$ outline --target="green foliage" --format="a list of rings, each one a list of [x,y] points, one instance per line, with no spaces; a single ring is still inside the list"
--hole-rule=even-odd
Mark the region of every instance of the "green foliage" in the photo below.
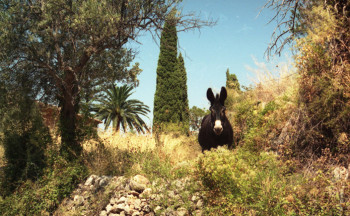
[[[4,154],[6,162],[6,166],[4,168],[4,175],[1,182],[2,192],[3,195],[7,195],[17,187],[21,182],[28,179],[35,180],[42,175],[43,170],[46,166],[47,161],[45,151],[52,144],[52,140],[48,128],[43,124],[41,115],[35,102],[30,99],[26,96],[21,95],[21,92],[16,94],[17,98],[12,98],[11,103],[7,102],[3,107],[9,110],[3,112],[2,118],[8,120],[1,125],[3,133],[3,138],[0,140],[1,144],[4,148]]]
[[[160,44],[160,51],[157,69],[157,83],[154,101],[154,115],[153,122],[154,130],[158,130],[165,131],[164,126],[169,123],[181,124],[182,131],[188,134],[189,126],[189,112],[187,90],[187,76],[183,58],[181,54],[177,58],[177,42],[176,19],[175,14],[170,14],[166,21],[162,32]]]
[[[226,74],[226,88],[229,89],[234,89],[232,90],[240,91],[240,85],[237,78],[235,74],[231,74],[229,73],[229,69],[227,69]]]
[[[61,158],[55,157],[55,161],[51,168],[46,170],[42,178],[35,182],[27,181],[11,195],[4,198],[0,201],[0,215],[44,215],[53,213],[61,201],[71,193],[75,189],[76,185],[82,181],[87,175],[85,166],[75,163],[67,163]]]
[[[243,148],[239,148],[234,153],[221,147],[213,151],[209,151],[199,157],[197,168],[197,174],[199,179],[203,182],[203,186],[208,189],[207,200],[208,204],[207,213],[211,215],[239,215],[243,214],[274,215],[281,215],[283,211],[285,188],[288,184],[287,179],[283,178],[285,168],[276,158],[273,154],[263,152],[258,154],[252,153]]]
[[[44,2],[38,1],[11,1],[0,1],[0,47],[0,73],[10,77],[15,77],[21,74],[33,78],[36,96],[55,102],[59,101],[60,111],[60,126],[62,143],[61,152],[69,160],[77,159],[83,151],[76,133],[77,127],[76,116],[79,111],[80,101],[82,97],[86,100],[91,93],[87,89],[93,90],[92,86],[105,84],[106,81],[128,81],[137,82],[136,76],[141,72],[137,64],[131,68],[126,68],[130,62],[131,50],[123,52],[123,48],[130,39],[134,41],[140,32],[158,28],[163,25],[165,18],[173,6],[178,4],[178,0],[162,1],[155,0],[146,2],[137,0],[127,1],[90,0],[86,1],[77,1],[49,0]]]
[[[202,109],[195,106],[193,106],[190,110],[190,127],[192,131],[196,131],[198,132],[201,125],[202,119],[203,119],[205,115],[209,114],[211,112],[207,109]]]
[[[180,54],[178,58],[177,69],[177,74],[179,84],[177,85],[177,89],[173,89],[173,91],[177,92],[178,99],[177,100],[178,112],[177,110],[179,117],[179,121],[183,126],[185,133],[188,133],[189,129],[189,109],[187,89],[187,75],[184,63],[184,60],[181,53]]]
[[[160,52],[158,61],[157,72],[157,83],[154,101],[154,112],[153,125],[156,125],[160,123],[173,121],[177,121],[179,117],[175,106],[177,102],[177,92],[173,91],[173,89],[177,89],[177,85],[176,81],[178,77],[176,72],[178,63],[177,56],[177,36],[176,25],[175,20],[170,17],[166,20],[161,36],[160,47]]]
[[[111,122],[113,122],[113,127],[115,131],[119,131],[121,125],[125,132],[128,126],[131,130],[135,129],[139,132],[144,133],[144,130],[148,131],[148,128],[143,120],[140,116],[142,115],[146,116],[150,111],[148,106],[137,100],[133,99],[128,99],[132,93],[133,87],[126,85],[119,87],[113,86],[103,92],[106,94],[96,100],[100,103],[94,105],[92,110],[96,112],[97,117],[101,120],[104,120],[106,130],[108,128]]]
[[[339,199],[341,191],[341,184],[329,180],[330,176],[320,170],[316,171],[310,170],[306,171],[307,174],[289,173],[290,167],[287,166],[272,153],[263,152],[257,153],[253,153],[245,148],[239,147],[233,152],[221,147],[213,151],[208,151],[199,157],[196,169],[196,175],[202,182],[206,192],[206,215],[342,215],[349,207],[349,203],[344,202],[342,208]]]

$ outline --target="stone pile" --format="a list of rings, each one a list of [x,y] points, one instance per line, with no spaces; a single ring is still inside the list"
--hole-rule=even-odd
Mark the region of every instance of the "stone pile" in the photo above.
[[[148,179],[141,175],[137,175],[129,179],[124,177],[112,177],[91,175],[85,182],[79,185],[70,198],[65,200],[61,205],[60,210],[55,213],[55,215],[70,214],[89,215],[112,216],[153,216],[157,215],[168,216],[202,215],[203,204],[203,200],[201,196],[198,192],[190,192],[189,185],[192,183],[190,179],[181,179],[168,182],[164,180],[160,179],[152,183]]]

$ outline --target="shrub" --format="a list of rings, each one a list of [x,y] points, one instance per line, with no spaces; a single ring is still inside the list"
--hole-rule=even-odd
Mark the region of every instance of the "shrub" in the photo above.
[[[4,149],[4,153],[6,161],[6,165],[4,169],[4,176],[1,183],[2,187],[2,195],[6,195],[13,191],[20,183],[22,181],[29,179],[34,180],[41,176],[47,163],[45,151],[48,146],[52,144],[52,140],[48,128],[43,125],[42,118],[36,105],[33,101],[27,100],[28,101],[23,101],[16,107],[12,107],[12,112],[8,114],[9,122],[5,124],[4,135],[2,142]]]
[[[56,157],[53,166],[45,171],[43,176],[35,182],[28,180],[21,185],[14,193],[0,200],[0,215],[47,215],[53,213],[61,201],[71,193],[75,189],[76,185],[82,181],[87,175],[86,168],[78,163],[67,163],[61,157]]]
[[[239,148],[234,152],[221,147],[215,150],[206,152],[199,158],[196,169],[198,177],[207,189],[208,214],[215,215],[238,215],[250,213],[257,213],[260,215],[280,215],[283,211],[282,205],[286,202],[283,198],[287,184],[287,180],[283,178],[286,170],[282,163],[277,160],[275,155],[264,152],[256,154],[248,151],[243,148]]]

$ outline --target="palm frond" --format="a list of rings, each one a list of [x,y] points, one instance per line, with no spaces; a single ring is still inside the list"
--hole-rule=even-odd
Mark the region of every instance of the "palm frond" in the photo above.
[[[96,100],[97,104],[95,104],[91,110],[95,112],[98,119],[103,120],[105,124],[105,128],[108,128],[112,122],[114,130],[121,126],[124,131],[127,131],[127,127],[132,130],[134,129],[138,132],[144,132],[149,130],[143,120],[140,116],[147,116],[150,111],[149,107],[138,100],[134,99],[128,99],[132,94],[133,87],[126,85],[119,87],[113,85],[108,89],[104,90],[104,94],[97,99]]]

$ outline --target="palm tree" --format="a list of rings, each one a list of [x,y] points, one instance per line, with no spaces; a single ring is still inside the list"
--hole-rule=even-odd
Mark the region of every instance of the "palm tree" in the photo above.
[[[120,126],[122,126],[123,130],[126,131],[127,126],[132,130],[135,128],[137,132],[145,133],[144,129],[149,132],[149,130],[140,115],[146,116],[150,111],[149,107],[138,100],[128,99],[132,93],[133,87],[128,85],[124,85],[120,87],[113,85],[109,89],[105,90],[103,96],[105,96],[95,100],[100,103],[93,105],[93,111],[95,111],[98,119],[104,122],[106,130],[109,126],[112,121],[114,125],[112,125],[116,132],[120,131]]]

